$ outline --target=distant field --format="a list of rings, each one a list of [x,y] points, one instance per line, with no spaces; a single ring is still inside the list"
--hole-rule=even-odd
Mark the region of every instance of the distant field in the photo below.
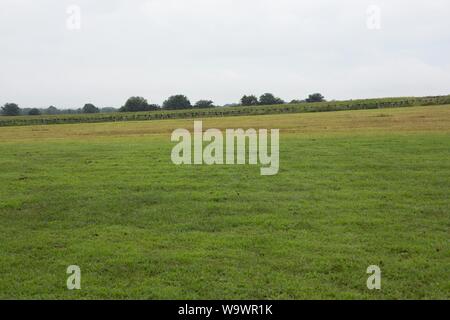
[[[203,118],[210,117],[220,117],[275,114],[298,113],[323,112],[353,110],[378,109],[407,107],[429,105],[443,105],[450,104],[450,95],[445,96],[427,97],[406,97],[386,98],[320,102],[312,103],[287,104],[277,105],[221,107],[201,109],[164,110],[145,112],[140,112],[84,114],[68,114],[52,115],[30,116],[18,116],[14,117],[0,116],[0,127],[5,126],[18,126],[37,125],[60,124],[85,123],[115,122],[130,121],[181,119]]]
[[[368,299],[413,299],[450,298],[450,105],[316,113],[305,113],[205,118],[203,128],[280,128],[280,172],[277,176],[264,177],[259,174],[259,166],[176,166],[172,164],[170,134],[175,128],[192,128],[193,120],[166,120],[30,126],[0,127],[0,299],[11,298],[248,299],[315,299],[319,298]],[[66,287],[66,267],[73,264],[81,266],[83,290],[69,291]],[[376,264],[382,268],[382,291],[368,291],[366,267]]]

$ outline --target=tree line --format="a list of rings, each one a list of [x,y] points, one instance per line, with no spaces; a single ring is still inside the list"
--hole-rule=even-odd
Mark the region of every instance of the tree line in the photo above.
[[[83,114],[118,112],[137,112],[163,110],[173,110],[197,108],[210,108],[221,107],[215,105],[213,101],[209,100],[200,100],[192,105],[189,99],[184,95],[173,95],[163,102],[162,106],[149,103],[145,98],[138,96],[130,97],[120,109],[110,107],[104,108],[97,108],[94,104],[90,103],[85,104],[82,108],[74,109],[59,109],[53,106],[46,108],[25,108],[21,109],[16,103],[6,103],[1,109],[1,114],[7,116],[29,115],[32,116],[43,115],[72,114]],[[265,93],[258,98],[254,95],[244,95],[238,103],[224,105],[223,107],[232,106],[246,106],[269,105],[285,104],[286,102],[270,93]],[[321,102],[325,100],[322,94],[318,93],[310,94],[305,100],[292,100],[289,104],[295,104],[311,102]]]

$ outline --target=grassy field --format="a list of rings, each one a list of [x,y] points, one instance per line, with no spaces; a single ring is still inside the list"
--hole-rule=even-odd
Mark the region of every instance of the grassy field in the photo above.
[[[280,128],[280,173],[275,176],[260,176],[259,166],[176,166],[172,164],[170,134],[176,128],[192,128],[193,120],[164,120],[158,121],[14,127],[0,127],[0,298],[40,298],[235,299],[297,299],[340,298],[347,299],[450,298],[450,105],[408,108],[219,118],[204,119],[204,128]],[[73,264],[81,266],[82,290],[69,291],[66,287],[66,267]],[[374,264],[382,268],[382,291],[368,291],[366,268]]]

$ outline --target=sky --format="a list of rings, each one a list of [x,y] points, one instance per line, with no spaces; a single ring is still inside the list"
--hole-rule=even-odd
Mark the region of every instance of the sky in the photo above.
[[[328,99],[343,99],[400,96],[450,95],[450,0],[339,0],[95,0],[0,0],[0,105],[13,101],[23,108],[34,107],[43,108],[53,105],[59,108],[80,108],[86,103],[92,103],[99,107],[121,107],[129,96],[143,96],[151,103],[161,104],[169,95],[184,94],[193,102],[209,98],[219,105],[238,102],[242,95],[270,92],[286,100],[303,99],[310,93],[320,92]]]

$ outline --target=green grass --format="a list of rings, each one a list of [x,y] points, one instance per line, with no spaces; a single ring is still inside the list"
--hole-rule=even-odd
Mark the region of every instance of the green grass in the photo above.
[[[263,116],[206,120],[203,126],[258,127],[281,128],[280,172],[277,176],[260,177],[259,166],[174,166],[170,160],[170,132],[172,128],[191,126],[193,121],[166,121],[0,128],[0,298],[40,298],[235,299],[297,299],[338,298],[347,299],[450,298],[450,257],[449,252],[450,208],[450,106],[400,109],[369,110],[319,114]],[[82,291],[69,291],[66,287],[66,267],[73,264],[80,265],[82,274]],[[368,291],[366,268],[374,263],[382,268],[382,291]]]

